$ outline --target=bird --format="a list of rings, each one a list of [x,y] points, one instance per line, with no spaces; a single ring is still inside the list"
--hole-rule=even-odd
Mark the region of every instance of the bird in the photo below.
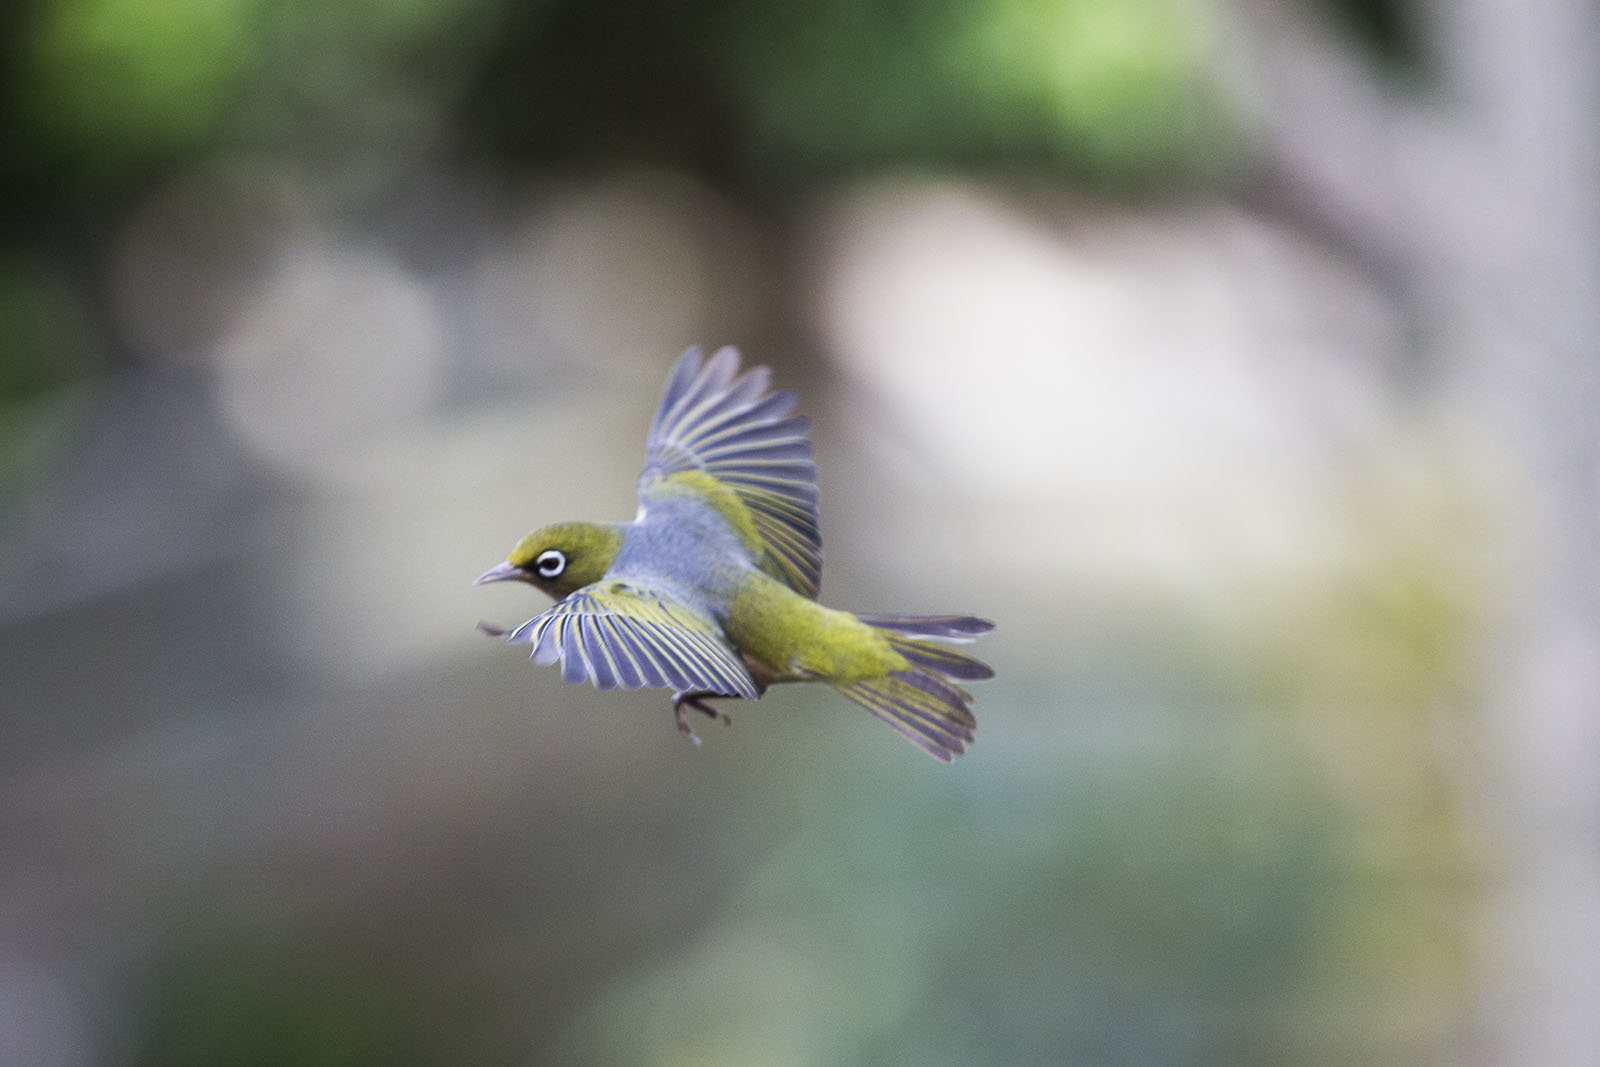
[[[726,724],[731,718],[710,699],[759,699],[774,683],[823,682],[872,713],[928,754],[948,764],[974,740],[973,696],[960,684],[994,677],[988,664],[949,646],[992,631],[993,622],[967,614],[857,614],[824,606],[818,600],[822,560],[815,464],[808,419],[790,414],[797,400],[792,390],[770,390],[770,368],[758,365],[741,373],[738,349],[724,346],[709,358],[694,345],[683,352],[668,377],[648,433],[645,465],[637,480],[638,510],[631,522],[559,522],[541,527],[518,540],[506,560],[477,577],[474,584],[525,582],[557,599],[549,609],[510,630],[480,622],[481,631],[529,647],[536,665],[560,664],[566,683],[590,682],[600,689],[653,687],[672,690],[672,710],[679,733],[700,744],[687,713],[692,710]]]

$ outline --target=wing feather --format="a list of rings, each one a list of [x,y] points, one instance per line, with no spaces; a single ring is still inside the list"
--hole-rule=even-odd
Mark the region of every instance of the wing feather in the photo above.
[[[805,596],[815,598],[821,580],[821,542],[817,513],[818,491],[808,419],[789,415],[796,399],[787,389],[769,393],[770,371],[762,365],[740,374],[737,350],[723,347],[707,362],[698,346],[686,350],[670,374],[650,430],[646,464],[638,482],[641,498],[647,498],[654,482],[680,472],[703,471],[727,485],[747,510],[765,552],[762,567]]]
[[[604,580],[574,592],[542,614],[516,628],[506,640],[533,645],[533,659],[545,665],[561,661],[564,682],[590,681],[599,689],[653,687],[693,690],[752,699],[760,695],[744,664],[713,620],[668,594],[618,580]]]

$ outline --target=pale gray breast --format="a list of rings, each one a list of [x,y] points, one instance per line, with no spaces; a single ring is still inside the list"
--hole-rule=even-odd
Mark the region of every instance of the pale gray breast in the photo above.
[[[623,544],[607,575],[675,595],[711,617],[721,617],[740,577],[757,567],[728,523],[702,502],[689,498],[671,497],[651,500],[638,520],[625,526]]]

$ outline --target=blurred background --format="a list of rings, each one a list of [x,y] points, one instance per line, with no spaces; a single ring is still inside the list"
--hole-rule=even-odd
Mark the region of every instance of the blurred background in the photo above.
[[[1600,423],[1600,14],[1588,0],[678,0],[20,0],[0,26],[0,1063],[49,1066],[214,1064],[1115,1065],[1600,1064]],[[978,691],[979,740],[953,767],[938,766],[831,691],[781,690],[685,745],[659,692],[595,694],[473,630],[543,610],[532,590],[469,585],[530,527],[561,518],[625,518],[658,388],[679,350],[734,342],[799,392],[819,448],[828,603],[861,611],[975,611],[1000,623],[977,649],[1000,673]]]

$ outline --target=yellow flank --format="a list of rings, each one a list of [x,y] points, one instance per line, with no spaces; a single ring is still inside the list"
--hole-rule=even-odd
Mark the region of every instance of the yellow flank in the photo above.
[[[824,607],[771,578],[759,573],[745,577],[737,591],[723,629],[736,648],[774,671],[781,680],[810,677],[840,684],[872,678],[910,669],[911,664],[892,648],[885,633],[858,620],[853,614]]]

